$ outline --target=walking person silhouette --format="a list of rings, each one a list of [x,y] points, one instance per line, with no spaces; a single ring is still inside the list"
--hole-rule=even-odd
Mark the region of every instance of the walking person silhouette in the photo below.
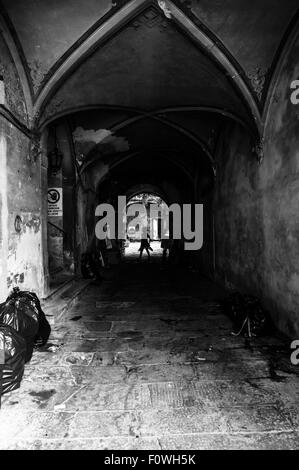
[[[140,254],[139,256],[139,260],[141,260],[144,249],[146,251],[148,256],[148,260],[150,260],[150,251],[154,251],[153,250],[150,245],[150,241],[151,241],[149,233],[147,233],[146,238],[142,238],[139,250]]]

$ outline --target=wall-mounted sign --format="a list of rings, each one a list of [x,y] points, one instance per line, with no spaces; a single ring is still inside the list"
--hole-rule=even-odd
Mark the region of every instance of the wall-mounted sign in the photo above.
[[[62,188],[49,188],[48,191],[48,216],[51,217],[61,217],[63,214],[62,196],[63,196],[62,192]]]

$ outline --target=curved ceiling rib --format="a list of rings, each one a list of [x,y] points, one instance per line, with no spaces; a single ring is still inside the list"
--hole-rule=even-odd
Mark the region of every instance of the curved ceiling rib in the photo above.
[[[160,155],[171,164],[181,170],[190,181],[193,185],[194,183],[194,178],[185,166],[175,159],[173,159],[166,155],[162,152],[159,152],[159,156]],[[132,153],[125,157],[120,159],[116,162],[111,165],[110,170],[112,170],[122,164],[126,161],[129,160],[134,157],[140,155],[140,152],[134,152],[136,153]]]
[[[245,122],[243,118],[230,111],[211,106],[202,105],[204,106],[180,106],[157,109],[151,112],[144,113],[144,112],[139,109],[124,106],[120,106],[97,104],[89,105],[77,106],[65,109],[48,118],[41,123],[39,127],[40,131],[44,129],[53,122],[59,119],[78,112],[93,110],[109,110],[126,111],[130,113],[134,113],[138,116],[142,116],[145,114],[148,116],[153,116],[161,114],[186,112],[205,112],[218,114],[237,122],[248,130],[253,135],[255,135],[255,129],[246,122]]]
[[[110,129],[112,133],[117,132],[122,129],[127,127],[143,119],[147,119],[147,118],[155,120],[172,129],[182,134],[189,139],[203,151],[208,157],[212,166],[214,172],[215,170],[215,163],[214,159],[210,150],[206,144],[203,140],[197,137],[189,131],[181,126],[157,115],[157,113],[145,113],[140,115],[126,120],[114,126]]]
[[[106,40],[119,30],[138,13],[139,13],[154,2],[147,0],[131,0],[90,34],[65,60],[55,71],[44,85],[36,99],[34,106],[34,112],[37,118],[37,120],[48,101],[59,86],[71,73],[101,42]],[[196,44],[202,49],[203,47],[208,53],[225,71],[227,76],[230,77],[238,91],[243,97],[251,114],[257,130],[261,132],[262,126],[261,114],[252,92],[230,59],[206,33],[202,31],[173,3],[169,0],[169,4],[171,11],[172,21],[180,27],[189,37]]]
[[[171,164],[175,166],[181,170],[185,174],[192,184],[194,184],[194,179],[190,172],[186,169],[184,165],[183,165],[175,159],[171,159],[170,157],[166,155],[162,152],[158,153],[166,160]],[[129,160],[137,156],[141,155],[141,151],[135,151],[133,152],[129,152],[127,155],[123,156],[116,161],[110,165],[110,171]],[[80,170],[80,174],[82,174],[90,168],[91,166],[99,161],[98,157],[94,157],[84,164]]]
[[[264,131],[267,120],[269,111],[272,100],[273,100],[275,88],[285,62],[287,55],[287,51],[292,49],[292,48],[299,36],[299,8],[297,13],[293,19],[288,29],[285,37],[282,42],[274,62],[273,71],[268,88],[264,107],[263,112],[262,120]]]
[[[139,112],[138,115],[127,119],[115,125],[109,129],[113,133],[114,133],[144,119],[151,119],[159,122],[163,125],[170,128],[183,135],[192,141],[195,145],[199,147],[202,152],[207,156],[210,162],[214,175],[216,171],[215,162],[211,150],[208,146],[203,140],[196,136],[191,132],[180,125],[172,122],[167,119],[163,118],[158,115],[161,111],[157,111],[153,113],[145,113]]]
[[[184,29],[191,39],[195,40],[198,45],[205,48],[212,56],[224,69],[228,75],[234,82],[237,88],[245,100],[250,109],[253,118],[259,133],[262,133],[262,123],[260,110],[254,97],[250,89],[234,65],[227,56],[207,34],[202,31],[178,8],[172,3],[172,15],[175,21]]]

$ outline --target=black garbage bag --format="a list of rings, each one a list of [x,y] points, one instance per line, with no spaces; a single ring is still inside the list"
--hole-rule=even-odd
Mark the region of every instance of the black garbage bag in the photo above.
[[[37,333],[38,335],[39,323],[39,317],[38,312],[32,301],[28,297],[19,295],[15,292],[10,296],[8,297],[0,312],[0,323],[11,327],[15,330],[25,339],[27,348],[26,355],[26,362],[30,361],[33,353],[34,344]]]
[[[222,307],[224,311],[231,319],[234,325],[232,335],[238,336],[241,334],[251,337],[261,336],[267,333],[272,327],[268,312],[263,308],[259,299],[255,297],[247,295],[243,295],[237,292],[231,295],[228,299],[223,302]]]
[[[27,348],[25,339],[13,328],[7,325],[0,324],[0,397],[4,394],[10,392],[19,388],[23,375]]]
[[[47,320],[46,316],[41,307],[40,301],[38,297],[34,292],[26,291],[22,291],[18,288],[14,288],[12,292],[7,299],[7,301],[14,299],[16,300],[19,298],[26,298],[31,305],[35,310],[38,316],[38,330],[36,335],[34,339],[34,346],[39,347],[44,346],[47,342],[51,332],[51,328],[49,323]],[[0,308],[1,313],[1,307]],[[1,314],[0,312],[0,318]]]

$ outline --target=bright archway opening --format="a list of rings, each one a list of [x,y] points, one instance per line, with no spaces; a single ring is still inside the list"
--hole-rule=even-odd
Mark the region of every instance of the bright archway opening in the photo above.
[[[127,200],[126,209],[126,220],[125,224],[126,228],[126,236],[124,252],[124,260],[127,262],[139,262],[143,260],[152,261],[163,261],[163,250],[165,255],[164,245],[165,231],[163,224],[163,214],[165,214],[168,208],[166,202],[157,194],[145,192],[141,192],[132,196]]]

